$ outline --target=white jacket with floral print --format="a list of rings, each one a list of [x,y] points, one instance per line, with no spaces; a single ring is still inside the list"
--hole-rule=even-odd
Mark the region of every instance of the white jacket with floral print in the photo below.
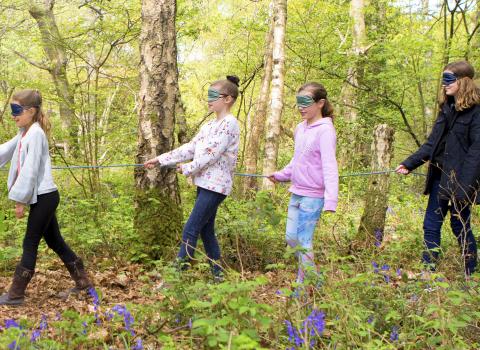
[[[232,115],[228,115],[220,120],[214,119],[202,126],[199,132],[190,142],[183,145],[178,148],[157,157],[161,166],[169,166],[189,160],[193,161],[182,165],[182,171],[184,175],[193,177],[194,184],[199,187],[226,195],[231,194],[233,183],[233,175],[236,164],[238,152],[240,133],[239,125],[237,119]]]

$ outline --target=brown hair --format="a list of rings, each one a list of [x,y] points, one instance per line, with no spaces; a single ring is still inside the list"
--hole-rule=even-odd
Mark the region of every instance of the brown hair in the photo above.
[[[219,92],[222,94],[227,95],[232,97],[234,101],[236,100],[239,94],[239,84],[240,80],[237,76],[233,75],[234,76],[227,75],[225,80],[218,80],[212,83],[211,86],[218,86],[219,88]]]
[[[44,132],[48,135],[51,128],[51,124],[48,118],[45,114],[42,109],[42,96],[38,90],[25,89],[16,93],[12,96],[12,100],[19,102],[23,107],[35,108],[36,112],[33,117],[33,121],[39,123]]]
[[[476,104],[480,104],[480,90],[474,81],[475,71],[472,65],[466,61],[456,61],[446,65],[443,70],[447,70],[453,72],[457,78],[458,87],[459,89],[455,99],[455,108],[458,112],[469,108]],[[439,103],[442,107],[448,97],[443,88],[443,92],[440,98]]]
[[[325,88],[322,84],[315,82],[308,82],[300,87],[297,92],[299,93],[305,90],[312,93],[312,97],[315,102],[319,102],[322,98],[325,102],[321,112],[323,117],[329,117],[333,119],[334,115],[333,116],[334,111],[333,107],[330,102],[327,98],[327,92]]]

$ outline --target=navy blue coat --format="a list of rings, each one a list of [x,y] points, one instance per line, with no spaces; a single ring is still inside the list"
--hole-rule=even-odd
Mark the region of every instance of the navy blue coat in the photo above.
[[[475,105],[463,111],[452,111],[448,106],[444,104],[426,142],[413,154],[401,163],[410,171],[432,159],[447,126],[447,118],[453,118],[453,123],[446,135],[445,151],[443,158],[443,166],[440,185],[440,194],[444,197],[463,202],[480,203],[480,193],[478,193],[480,185],[480,105]],[[429,194],[432,182],[434,167],[430,162],[427,177],[424,194]],[[454,114],[449,116],[448,113]]]

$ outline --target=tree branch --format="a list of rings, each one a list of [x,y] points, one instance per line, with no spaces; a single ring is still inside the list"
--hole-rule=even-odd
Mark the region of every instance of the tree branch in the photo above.
[[[30,64],[40,69],[50,72],[52,68],[47,66],[46,65],[32,60],[27,57],[21,53],[17,51],[12,49],[13,52],[18,56]]]

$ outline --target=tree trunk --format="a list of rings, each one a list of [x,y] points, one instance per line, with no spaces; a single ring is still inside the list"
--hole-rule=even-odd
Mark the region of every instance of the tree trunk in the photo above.
[[[373,175],[369,177],[369,182],[365,198],[365,205],[363,213],[355,242],[355,249],[368,249],[374,245],[379,246],[382,242],[384,230],[388,196],[389,190],[389,173],[385,174]],[[380,124],[375,127],[374,132],[374,139],[371,146],[372,158],[371,171],[382,171],[390,168],[390,164],[393,154],[393,150],[394,130],[386,124]]]
[[[70,137],[69,143],[71,144],[74,151],[78,151],[77,138],[78,131],[76,126],[74,97],[67,76],[67,61],[65,49],[63,46],[63,40],[58,29],[53,11],[54,4],[54,0],[46,0],[42,6],[32,1],[29,6],[29,13],[36,20],[42,39],[42,43],[48,62],[48,66],[44,67],[39,66],[39,68],[44,68],[49,72],[52,78],[59,101],[59,109],[63,127],[68,130]]]
[[[281,122],[281,117],[283,109],[284,97],[284,82],[285,60],[285,36],[287,16],[287,0],[274,0],[274,19],[273,42],[273,51],[272,80],[270,108],[271,112],[267,122],[267,128],[265,146],[265,157],[263,165],[263,173],[270,174],[276,170]],[[273,189],[273,184],[267,179],[263,179],[262,189]]]
[[[261,146],[262,141],[265,130],[265,123],[268,106],[268,101],[272,76],[272,65],[273,59],[272,55],[273,47],[273,35],[274,23],[272,15],[271,25],[267,34],[264,58],[264,72],[259,95],[251,123],[251,130],[247,144],[247,147],[245,155],[245,171],[248,173],[256,173]],[[252,190],[257,190],[257,178],[253,177],[247,177],[243,183],[243,194],[245,195]]]
[[[341,114],[347,124],[347,129],[345,133],[345,140],[341,143],[345,143],[349,147],[343,147],[339,159],[340,167],[354,168],[359,159],[363,163],[367,157],[364,155],[369,144],[364,144],[359,140],[364,140],[363,134],[365,133],[365,129],[360,127],[358,122],[359,116],[358,102],[360,98],[359,94],[361,93],[359,87],[364,74],[365,64],[364,59],[367,49],[366,42],[367,42],[365,18],[365,0],[351,0],[350,7],[350,16],[352,20],[352,46],[349,54],[351,63],[347,73],[346,81],[343,86],[341,92],[340,100],[342,104],[341,109]]]
[[[191,136],[188,132],[188,126],[186,120],[186,114],[185,109],[183,103],[181,99],[180,91],[178,91],[177,96],[175,112],[175,116],[176,120],[175,123],[177,127],[177,140],[179,144],[183,144],[188,142]]]
[[[421,3],[422,3],[421,8],[422,8],[421,12],[422,10],[422,15],[426,17],[427,15],[428,17],[429,9],[429,0],[422,0]]]
[[[466,18],[471,18],[472,23],[469,27],[467,33],[467,44],[466,51],[464,57],[465,60],[470,61],[474,66],[478,61],[476,53],[480,50],[480,32],[479,28],[480,24],[480,1],[477,1],[476,6],[469,11],[472,14],[468,17],[467,13],[461,14],[463,15],[466,23]]]
[[[366,35],[364,11],[365,5],[363,0],[351,0],[350,15],[353,21],[352,32],[353,41],[351,50],[352,62],[347,74],[347,83],[342,87],[341,99],[344,105],[343,112],[343,116],[347,122],[352,123],[356,121],[358,117],[358,113],[355,107],[357,101],[356,90],[355,86],[358,86],[359,78],[362,74],[363,69],[363,65],[361,61],[366,49],[365,45],[366,41]]]
[[[152,157],[171,150],[174,144],[174,131],[176,100],[176,96],[178,89],[177,55],[175,21],[176,11],[176,0],[157,1],[153,0],[142,0],[142,26],[140,38],[140,62],[139,125],[137,163],[142,163]],[[178,184],[175,171],[171,169],[159,168],[148,170],[138,167],[135,172],[136,191],[135,202],[135,226],[140,242],[149,256],[156,259],[162,257],[167,258],[171,256],[172,247],[178,242],[181,230],[182,216]]]
[[[480,31],[478,27],[476,31],[473,35],[474,35],[473,44],[472,44],[474,52],[478,52],[479,49],[480,51]],[[475,27],[480,25],[480,1],[477,1],[477,3],[475,11],[475,19],[474,23]]]

